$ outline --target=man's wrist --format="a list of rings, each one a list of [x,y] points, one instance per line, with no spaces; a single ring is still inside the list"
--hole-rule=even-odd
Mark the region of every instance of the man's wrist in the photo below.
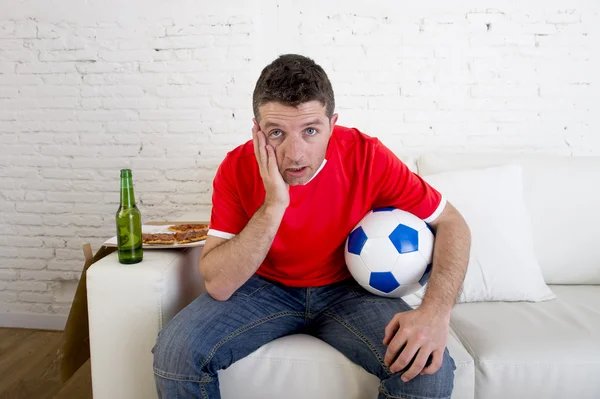
[[[272,204],[265,202],[261,207],[264,214],[269,218],[273,220],[278,220],[280,221],[283,217],[284,214],[287,207],[277,204]]]
[[[451,316],[452,310],[452,306],[448,306],[430,301],[424,299],[419,307],[420,310],[428,314],[432,317],[449,321]]]

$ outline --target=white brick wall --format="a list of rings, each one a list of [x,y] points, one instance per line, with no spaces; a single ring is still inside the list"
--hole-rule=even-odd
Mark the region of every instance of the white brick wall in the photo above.
[[[499,1],[490,9],[475,0],[452,2],[432,1],[407,8],[396,1],[319,1],[289,2],[281,0],[213,2],[205,1],[87,1],[3,0],[0,11],[0,313],[56,314],[65,319],[83,263],[81,244],[91,242],[95,250],[114,233],[114,214],[118,206],[119,168],[132,167],[137,198],[145,220],[174,217],[186,211],[210,211],[211,179],[225,152],[250,138],[252,89],[262,68],[280,53],[298,52],[312,57],[324,67],[333,81],[341,124],[352,125],[409,154],[433,150],[541,152],[578,155],[600,155],[599,71],[600,7],[597,1],[532,1],[526,6]]]

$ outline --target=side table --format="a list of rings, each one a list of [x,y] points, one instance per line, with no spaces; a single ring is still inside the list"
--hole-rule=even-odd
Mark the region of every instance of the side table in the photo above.
[[[153,362],[152,348],[155,344],[159,330],[177,313],[205,291],[203,280],[198,269],[198,263],[203,247],[181,249],[162,249],[144,250],[144,260],[138,264],[124,265],[119,263],[115,251],[88,267],[86,280],[90,343],[91,369],[93,395],[95,399],[146,399],[157,398],[152,366]]]

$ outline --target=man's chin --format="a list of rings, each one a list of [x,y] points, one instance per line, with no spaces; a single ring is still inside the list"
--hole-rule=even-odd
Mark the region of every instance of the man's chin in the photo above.
[[[297,186],[305,184],[308,179],[302,178],[294,178],[288,179],[290,178],[284,178],[284,181],[290,186]]]

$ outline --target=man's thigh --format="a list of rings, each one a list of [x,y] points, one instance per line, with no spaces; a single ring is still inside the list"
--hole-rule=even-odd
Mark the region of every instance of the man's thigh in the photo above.
[[[296,307],[286,291],[257,276],[252,276],[228,301],[216,301],[207,294],[203,294],[182,310],[159,332],[156,344],[153,349],[155,373],[162,377],[192,381],[198,381],[207,375],[211,375],[253,352],[261,346],[277,338],[294,333],[303,327],[305,314]]]
[[[446,349],[443,364],[439,371],[433,375],[418,376],[407,383],[402,382],[400,373],[392,374],[384,362],[387,346],[382,343],[385,335],[385,328],[395,314],[413,309],[402,300],[381,297],[369,293],[357,284],[348,286],[348,294],[322,312],[316,322],[316,336],[336,348],[351,360],[382,380],[382,386],[380,390],[385,389],[391,397],[397,394],[401,394],[406,397],[444,397],[441,391],[448,391],[448,384],[452,384],[453,379],[454,363]],[[431,387],[426,389],[422,387]]]

